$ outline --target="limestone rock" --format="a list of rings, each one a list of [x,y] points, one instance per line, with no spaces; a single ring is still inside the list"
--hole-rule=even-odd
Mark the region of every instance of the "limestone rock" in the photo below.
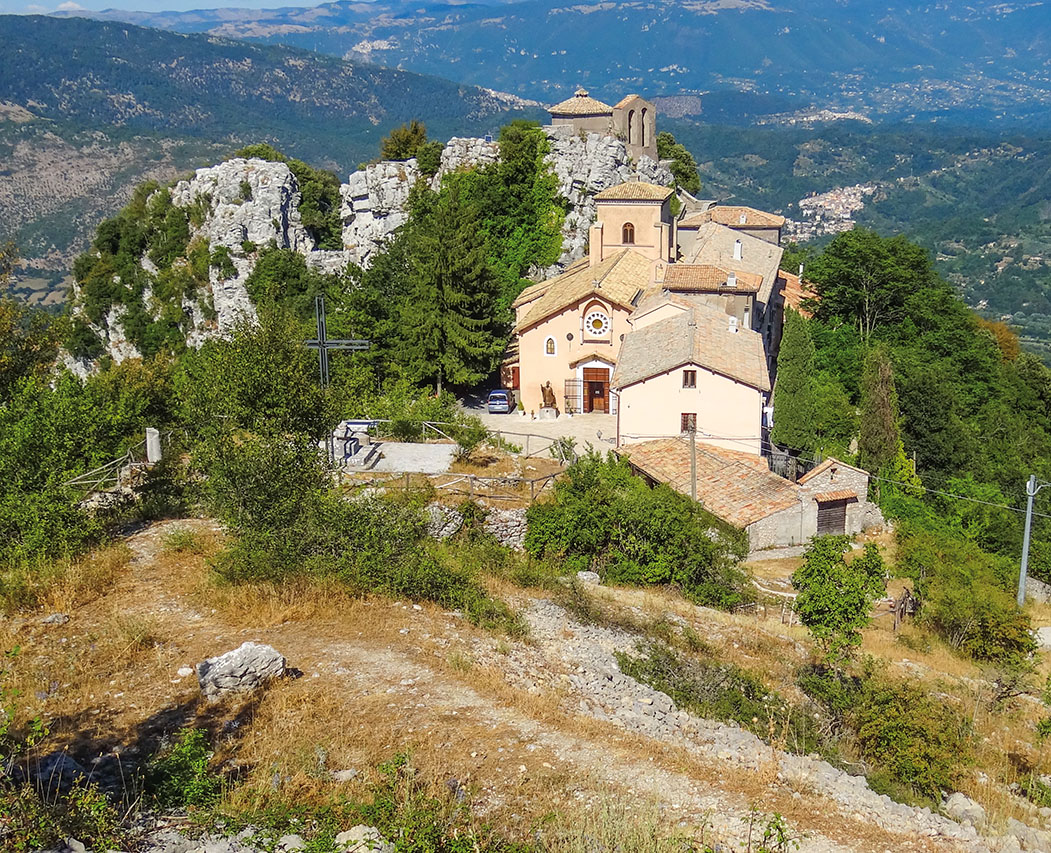
[[[976,827],[984,824],[986,820],[986,813],[982,806],[961,793],[955,792],[946,799],[943,805],[943,812],[957,821],[967,822]]]
[[[299,851],[305,849],[307,845],[305,841],[301,836],[294,834],[282,836],[277,842],[275,849],[279,853],[292,853],[292,851]]]
[[[519,551],[524,550],[524,545],[527,529],[526,510],[522,508],[512,509],[498,509],[491,509],[483,524],[483,529],[492,536],[499,544]]]
[[[342,204],[343,240],[345,248],[353,253],[359,263],[365,268],[383,248],[395,230],[408,221],[407,205],[410,191],[420,176],[415,158],[399,162],[386,161],[370,165],[350,175],[348,182],[341,187]]]
[[[578,571],[576,575],[578,581],[584,584],[591,584],[595,585],[600,584],[601,580],[598,573],[590,571]]]
[[[456,534],[462,527],[464,520],[463,515],[456,510],[438,503],[432,503],[425,506],[426,523],[428,536],[435,539],[443,540]]]
[[[345,853],[394,853],[394,845],[384,839],[376,828],[362,825],[358,825],[346,831],[337,834],[334,840],[336,849]]]
[[[201,691],[208,701],[214,701],[228,694],[248,692],[262,686],[271,679],[283,675],[285,671],[285,658],[271,646],[247,642],[237,649],[216,657],[207,659],[197,664],[196,671]]]
[[[592,133],[580,134],[567,127],[545,127],[551,149],[547,159],[558,179],[559,191],[571,204],[563,228],[563,253],[557,265],[544,271],[545,275],[557,274],[565,264],[583,256],[589,229],[596,216],[594,194],[624,181],[636,179],[664,185],[670,184],[673,179],[668,167],[645,156],[633,163],[622,140]],[[372,164],[352,174],[342,188],[343,243],[363,267],[367,267],[408,217],[405,207],[411,188],[421,176],[415,158],[404,161]],[[432,189],[438,189],[443,175],[458,169],[481,166],[495,162],[499,155],[498,143],[478,138],[452,138],[442,151],[439,171],[429,182]]]
[[[1036,629],[1034,633],[1039,651],[1047,651],[1051,650],[1051,626],[1043,626]]]
[[[87,770],[64,751],[53,751],[37,761],[32,762],[22,776],[16,770],[16,777],[20,775],[23,780],[27,781],[43,794],[50,796],[66,793],[79,781],[87,777]]]

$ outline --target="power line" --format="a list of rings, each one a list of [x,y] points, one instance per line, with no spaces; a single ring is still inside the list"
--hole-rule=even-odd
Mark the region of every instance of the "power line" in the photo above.
[[[1000,509],[1004,509],[1024,515],[1027,509],[1006,504],[1000,504],[919,485],[892,480],[858,468],[871,479],[911,489],[917,489],[926,493]],[[737,437],[704,435],[705,440],[714,440],[730,442],[751,448],[754,441],[759,441],[764,449],[782,451],[770,441],[761,437]],[[683,436],[653,435],[653,436],[630,434],[630,438],[641,438],[686,440]],[[812,456],[800,455],[793,458],[817,465],[824,461]],[[1051,519],[1051,514],[1034,512],[1033,515],[1040,518]]]

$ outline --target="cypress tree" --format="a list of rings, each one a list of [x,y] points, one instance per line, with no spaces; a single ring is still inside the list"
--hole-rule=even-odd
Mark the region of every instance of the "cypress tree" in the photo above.
[[[867,354],[864,365],[861,386],[861,410],[859,440],[859,463],[868,471],[877,472],[894,459],[901,442],[899,426],[900,418],[892,365],[885,346],[876,346]]]
[[[401,312],[402,361],[412,379],[423,384],[433,382],[439,394],[445,385],[463,388],[476,384],[495,370],[506,345],[506,329],[498,318],[499,283],[487,261],[485,237],[479,226],[480,218],[477,209],[463,198],[457,182],[452,181],[438,195],[431,193],[418,199],[412,233],[408,275],[409,296]]]
[[[789,309],[786,313],[773,398],[774,422],[771,438],[774,442],[796,450],[815,450],[818,444],[817,430],[819,390],[815,375],[815,348],[806,320],[796,311]]]

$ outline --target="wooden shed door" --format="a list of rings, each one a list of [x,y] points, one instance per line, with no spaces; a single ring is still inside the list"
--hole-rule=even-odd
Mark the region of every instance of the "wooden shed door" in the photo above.
[[[847,500],[818,501],[817,522],[817,535],[840,535],[845,533]]]

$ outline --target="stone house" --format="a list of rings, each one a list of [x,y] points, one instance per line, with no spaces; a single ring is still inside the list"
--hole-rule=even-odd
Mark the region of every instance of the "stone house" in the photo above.
[[[656,136],[656,109],[654,104],[635,94],[627,95],[613,107],[590,96],[587,90],[580,88],[571,97],[549,108],[552,126],[569,126],[578,131],[616,137],[624,142],[631,157],[635,160],[645,156],[657,161]]]
[[[882,527],[884,520],[877,506],[868,501],[868,473],[833,458],[828,459],[794,483],[771,472],[763,459],[749,453],[714,446],[698,441],[696,445],[696,492],[698,501],[713,514],[748,533],[751,551],[802,544],[815,535],[832,534],[853,534]],[[652,483],[665,483],[686,496],[692,491],[690,441],[685,438],[671,438],[624,446],[617,451],[626,458],[634,471]]]

